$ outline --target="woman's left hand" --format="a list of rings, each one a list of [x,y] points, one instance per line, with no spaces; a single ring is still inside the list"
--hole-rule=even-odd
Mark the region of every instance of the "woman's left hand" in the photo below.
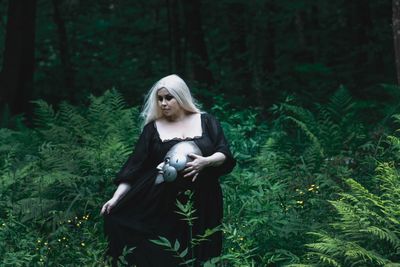
[[[192,154],[188,154],[189,157],[193,159],[193,161],[188,162],[186,165],[185,169],[183,170],[184,176],[185,177],[192,177],[192,182],[194,182],[196,180],[199,173],[202,170],[206,167],[208,166],[209,162],[206,157],[201,156],[194,154],[190,153]]]

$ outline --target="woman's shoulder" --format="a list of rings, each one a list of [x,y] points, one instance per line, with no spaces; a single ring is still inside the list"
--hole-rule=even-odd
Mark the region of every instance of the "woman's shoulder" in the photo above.
[[[204,111],[203,110],[200,114],[202,118],[207,119],[209,119],[213,117],[210,113]]]
[[[148,134],[150,135],[155,133],[155,120],[154,120],[152,121],[151,121],[145,124],[142,129],[142,133]]]
[[[211,114],[206,112],[202,112],[201,115],[205,122],[208,123],[217,123],[218,121],[218,120],[215,116]]]

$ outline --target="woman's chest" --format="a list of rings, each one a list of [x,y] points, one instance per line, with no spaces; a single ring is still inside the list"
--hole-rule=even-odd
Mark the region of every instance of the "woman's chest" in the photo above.
[[[179,121],[175,122],[170,122],[166,120],[158,120],[154,122],[155,127],[159,136],[162,141],[165,141],[173,139],[179,139],[196,138],[200,137],[203,133],[202,120],[202,114],[193,114],[187,116],[183,119]]]
[[[196,138],[201,136],[202,134],[202,130],[201,125],[196,124],[192,125],[188,124],[188,125],[184,124],[168,125],[161,125],[161,124],[157,126],[157,130],[160,138],[163,141],[174,139],[179,139]]]

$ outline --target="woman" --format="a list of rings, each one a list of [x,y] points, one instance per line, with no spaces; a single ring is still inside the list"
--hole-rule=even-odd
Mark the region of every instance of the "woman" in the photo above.
[[[145,125],[134,150],[118,174],[114,181],[118,186],[112,198],[104,204],[101,211],[105,219],[105,233],[109,242],[108,253],[113,259],[113,265],[121,254],[124,247],[135,247],[128,257],[128,263],[140,266],[178,266],[181,260],[163,248],[149,241],[160,236],[166,237],[173,243],[178,239],[182,249],[189,243],[189,227],[176,212],[177,208],[175,204],[177,199],[182,202],[187,201],[187,197],[183,192],[189,189],[193,192],[192,200],[196,210],[193,228],[193,236],[204,234],[207,229],[211,229],[219,226],[222,218],[222,194],[218,179],[222,175],[229,173],[235,165],[235,161],[230,151],[220,124],[213,116],[202,112],[196,107],[186,83],[176,75],[169,75],[156,82],[148,93],[142,115],[144,117]],[[159,172],[157,168],[163,160],[167,152],[178,142],[192,140],[201,150],[203,156],[192,154],[188,155],[194,160],[187,163],[181,175],[173,182],[154,183]],[[205,241],[195,246],[192,254],[196,260],[196,266],[200,266],[202,262],[219,255],[222,247],[222,233],[218,230]]]

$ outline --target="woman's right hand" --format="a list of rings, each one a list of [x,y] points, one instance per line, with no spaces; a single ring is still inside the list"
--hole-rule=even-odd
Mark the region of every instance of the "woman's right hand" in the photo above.
[[[113,209],[116,205],[118,201],[117,199],[113,197],[114,198],[112,198],[105,203],[102,208],[100,213],[101,215],[108,214],[110,213],[111,209]]]

